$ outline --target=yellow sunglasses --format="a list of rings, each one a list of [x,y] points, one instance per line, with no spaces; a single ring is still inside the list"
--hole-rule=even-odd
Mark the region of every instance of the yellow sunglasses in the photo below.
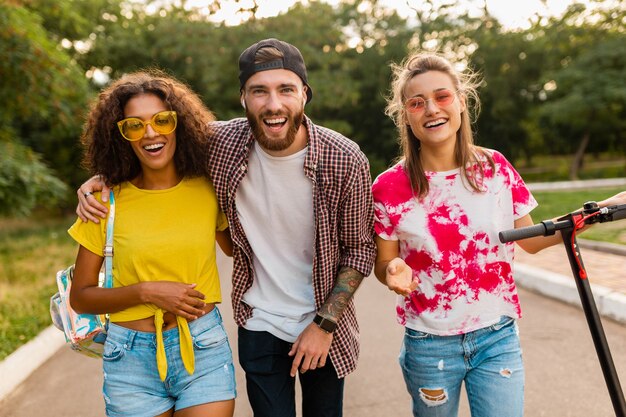
[[[155,132],[164,135],[172,133],[177,128],[177,116],[175,111],[162,111],[153,115],[150,121],[146,122],[138,118],[133,117],[124,119],[117,122],[117,125],[122,135],[126,140],[133,141],[140,140],[145,134],[147,126],[149,123]]]

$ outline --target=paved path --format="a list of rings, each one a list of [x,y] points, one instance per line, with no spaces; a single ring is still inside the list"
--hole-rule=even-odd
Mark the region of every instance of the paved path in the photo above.
[[[591,284],[595,284],[626,295],[626,255],[621,255],[613,254],[587,248],[581,246],[581,256]],[[573,278],[573,275],[567,254],[563,245],[557,245],[543,250],[537,254],[531,255],[516,247],[516,263],[528,265]]]

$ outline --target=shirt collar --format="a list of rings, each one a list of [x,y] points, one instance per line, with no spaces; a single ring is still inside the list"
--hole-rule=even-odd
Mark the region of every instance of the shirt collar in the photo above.
[[[308,150],[307,154],[305,158],[304,165],[305,172],[313,174],[316,170],[319,157],[318,153],[318,149],[319,141],[317,133],[317,128],[305,114],[304,118],[303,123],[307,130],[308,142]]]

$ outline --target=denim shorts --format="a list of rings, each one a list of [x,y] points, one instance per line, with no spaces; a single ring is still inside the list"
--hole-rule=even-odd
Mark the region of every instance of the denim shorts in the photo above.
[[[469,333],[452,336],[438,336],[406,328],[399,360],[407,388],[412,398],[413,416],[428,417],[442,416],[456,417],[458,413],[460,390],[464,382],[472,416],[491,417],[521,417],[523,413],[524,381],[524,371],[517,324],[513,318],[503,316],[498,323]]]
[[[160,380],[156,360],[156,333],[135,331],[110,323],[103,356],[103,368],[104,374],[103,393],[107,416],[118,416],[151,417],[165,412],[173,408],[177,410],[206,403],[235,399],[236,389],[232,353],[218,308],[216,307],[204,316],[189,323],[189,327],[193,342],[195,359],[195,370],[193,375],[189,375],[183,364],[180,353],[178,327],[162,332],[167,359],[168,371],[165,381]]]

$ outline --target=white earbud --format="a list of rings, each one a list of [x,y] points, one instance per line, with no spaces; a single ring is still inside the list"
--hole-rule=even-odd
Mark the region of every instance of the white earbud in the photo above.
[[[240,100],[240,102],[243,108],[246,109],[246,106],[244,98],[242,97]]]

